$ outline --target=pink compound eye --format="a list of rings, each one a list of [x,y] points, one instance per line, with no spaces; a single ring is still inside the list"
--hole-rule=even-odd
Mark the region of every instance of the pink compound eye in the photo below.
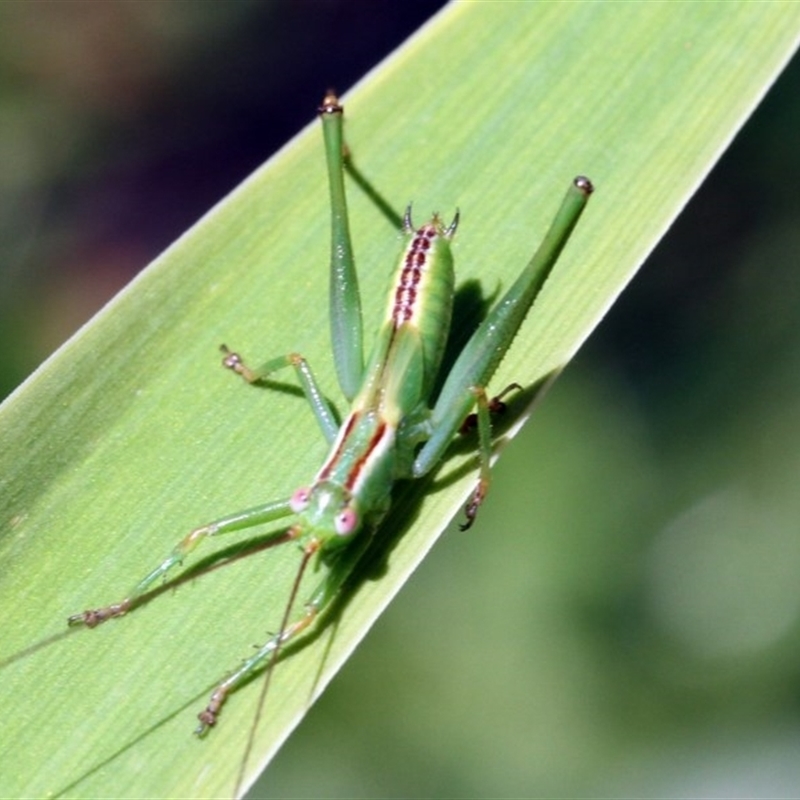
[[[358,520],[357,514],[353,508],[347,507],[339,514],[337,516],[335,520],[335,530],[340,535],[347,535],[353,532],[357,524]]]
[[[298,513],[304,510],[308,507],[310,496],[310,489],[306,487],[301,487],[293,493],[290,499],[290,507],[294,513]]]

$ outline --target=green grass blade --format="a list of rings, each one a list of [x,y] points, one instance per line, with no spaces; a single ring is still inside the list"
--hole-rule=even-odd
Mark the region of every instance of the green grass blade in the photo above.
[[[287,495],[314,472],[326,447],[297,393],[260,392],[238,383],[218,365],[217,345],[223,341],[255,359],[295,349],[306,355],[333,396],[335,381],[327,340],[327,191],[320,131],[313,124],[196,225],[39,370],[2,408],[2,517],[0,606],[4,615],[0,789],[4,796],[217,797],[230,793],[253,712],[256,684],[232,696],[217,731],[200,743],[190,733],[210,686],[277,625],[298,555],[291,547],[248,558],[168,593],[126,618],[92,632],[63,633],[67,614],[121,597],[189,528],[232,510]],[[800,26],[800,6],[785,4],[462,4],[449,7],[345,97],[348,141],[364,174],[398,209],[412,198],[419,213],[463,211],[455,251],[459,281],[477,280],[487,296],[509,283],[533,251],[573,174],[589,174],[598,189],[572,241],[497,376],[496,384],[542,381],[565,366],[697,187],[792,53]],[[399,536],[379,579],[365,579],[339,619],[277,670],[257,744],[260,759],[272,755],[459,508],[474,478],[474,458],[461,450],[432,480],[404,490],[389,530]],[[375,328],[396,243],[392,227],[361,192],[350,189],[352,229],[362,284],[366,332]]]

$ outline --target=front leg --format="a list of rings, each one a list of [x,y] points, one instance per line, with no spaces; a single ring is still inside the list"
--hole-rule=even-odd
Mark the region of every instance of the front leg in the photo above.
[[[122,616],[132,609],[136,601],[177,565],[202,542],[213,536],[249,528],[293,514],[290,504],[290,499],[272,502],[231,514],[212,522],[194,529],[181,540],[161,563],[139,582],[123,600],[106,606],[88,610],[68,617],[68,624],[72,626],[81,625],[92,628],[111,618]],[[274,534],[274,545],[291,539],[285,530]]]
[[[222,365],[239,375],[250,384],[262,382],[268,379],[275,373],[288,367],[294,367],[299,383],[326,440],[329,444],[335,439],[338,432],[338,423],[306,359],[298,353],[292,353],[274,358],[255,368],[250,368],[238,353],[232,351],[224,344],[219,348],[224,355]]]

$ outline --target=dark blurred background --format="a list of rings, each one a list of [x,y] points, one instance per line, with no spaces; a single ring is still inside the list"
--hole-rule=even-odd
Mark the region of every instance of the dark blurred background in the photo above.
[[[477,530],[443,539],[285,749],[261,791],[269,796],[719,796],[796,796],[800,780],[800,318],[800,201],[796,187],[800,166],[800,63],[795,59],[639,274],[575,360],[499,466],[493,494]],[[442,2],[379,3],[344,0],[244,2],[49,2],[0,4],[0,395],[7,394],[138,271],[313,117],[314,99],[330,85],[344,91],[430,17]]]
[[[0,393],[3,397],[144,266],[314,117],[317,99],[329,85],[344,91],[400,44],[445,3],[421,0],[400,4],[334,0],[253,2],[104,2],[100,1],[0,3],[0,343]]]

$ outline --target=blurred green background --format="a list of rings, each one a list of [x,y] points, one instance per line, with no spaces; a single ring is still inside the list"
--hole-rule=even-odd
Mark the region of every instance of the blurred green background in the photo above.
[[[795,59],[642,270],[498,464],[491,498],[473,531],[445,536],[280,754],[253,797],[348,797],[623,796],[794,797],[800,785],[800,429],[800,203],[796,187],[800,166],[800,62]],[[382,4],[331,0],[311,3],[52,2],[0,4],[0,387],[5,395],[154,256],[309,120],[323,88],[346,89],[418,27],[441,3]]]

